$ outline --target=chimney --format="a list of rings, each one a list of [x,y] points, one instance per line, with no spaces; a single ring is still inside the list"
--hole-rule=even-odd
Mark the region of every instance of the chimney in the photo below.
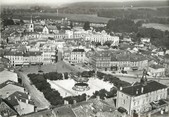
[[[64,104],[66,105],[70,103],[66,100],[64,100]]]
[[[104,101],[105,100],[108,98],[104,97]]]
[[[32,99],[31,98],[30,94],[29,96],[28,94],[28,100]]]
[[[9,97],[9,92],[7,92],[6,95],[6,97]]]
[[[86,101],[88,101],[90,97],[89,95],[86,95]]]
[[[136,91],[136,94],[138,94],[138,88]]]
[[[145,92],[144,91],[144,87],[141,87],[141,93]]]
[[[11,100],[11,97],[8,97],[8,100]]]
[[[28,104],[29,100],[27,98],[26,100],[26,104]]]
[[[120,86],[120,91],[124,88]]]
[[[100,100],[100,96],[96,96],[97,100]]]
[[[76,104],[78,102],[75,100],[73,100],[73,104]]]

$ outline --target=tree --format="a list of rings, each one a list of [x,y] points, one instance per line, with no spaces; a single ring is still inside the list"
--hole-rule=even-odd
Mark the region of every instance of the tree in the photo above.
[[[88,22],[85,22],[83,28],[85,31],[90,29],[90,22],[86,21]]]
[[[4,19],[3,22],[4,26],[13,25],[15,24],[13,20],[14,19]]]
[[[70,23],[70,27],[72,30],[73,26],[73,23],[71,21]]]

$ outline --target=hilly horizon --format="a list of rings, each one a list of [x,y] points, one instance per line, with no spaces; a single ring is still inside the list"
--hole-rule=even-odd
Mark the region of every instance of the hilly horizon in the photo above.
[[[76,2],[72,3],[56,4],[49,4],[51,3],[45,4],[40,4],[42,3],[38,4],[38,3],[33,4],[35,3],[29,4],[10,4],[12,5],[2,4],[1,7],[4,8],[23,8],[27,9],[31,7],[32,6],[48,6],[54,8],[59,8],[57,7],[63,8],[61,7],[76,8],[78,7],[83,8],[106,8],[121,7],[125,6],[126,7],[131,7],[129,6],[138,7],[154,7],[165,6],[169,6],[169,0],[165,1],[167,0],[158,1],[154,0],[152,1],[135,1],[119,2],[91,2],[93,1],[89,2],[88,1],[86,2]]]

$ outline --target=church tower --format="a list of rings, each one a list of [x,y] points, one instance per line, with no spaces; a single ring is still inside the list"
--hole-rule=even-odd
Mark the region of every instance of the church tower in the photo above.
[[[143,71],[143,75],[140,81],[141,84],[145,86],[146,84],[147,86],[147,72],[145,68]]]
[[[29,25],[28,28],[28,32],[34,32],[34,25],[32,20],[32,16],[31,15],[31,20]]]

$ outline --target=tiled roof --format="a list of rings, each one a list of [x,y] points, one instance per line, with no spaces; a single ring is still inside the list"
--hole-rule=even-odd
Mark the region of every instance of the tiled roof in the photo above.
[[[11,104],[13,106],[15,106],[19,104],[18,101],[20,101],[26,103],[26,100],[28,100],[28,103],[29,104],[34,105],[34,102],[31,100],[29,100],[28,99],[28,95],[24,93],[20,92],[16,91],[18,92],[16,92],[12,94],[7,98],[5,100]]]
[[[129,61],[133,62],[147,60],[147,58],[140,54],[131,53],[126,51],[127,52],[123,51],[125,52],[116,52],[111,54],[111,61]]]
[[[108,51],[97,51],[96,53],[95,51],[95,56],[98,57],[111,57],[111,53]]]
[[[18,115],[18,114],[14,108],[10,106],[12,105],[9,104],[4,100],[0,98],[0,114],[2,117],[9,117],[13,116]],[[2,105],[4,103],[6,106],[1,107],[1,103]],[[8,112],[7,116],[6,113],[6,112]]]
[[[133,86],[125,87],[120,91],[124,93],[125,93],[125,94],[133,96],[137,96],[148,93],[162,89],[167,88],[167,86],[162,84],[155,81],[148,81],[146,86],[145,84],[145,86],[139,83],[139,84]],[[142,89],[143,87],[143,91],[142,93]]]
[[[83,49],[73,49],[72,53],[73,52],[85,52],[85,50]]]
[[[74,113],[70,107],[68,106],[63,106],[53,109],[54,113],[55,111],[56,116],[61,117],[76,117]]]
[[[163,66],[158,64],[156,65],[157,64],[153,64],[148,67],[150,67],[154,69],[156,69],[165,68]]]
[[[42,54],[43,53],[38,51],[36,52],[25,52],[27,53],[16,51],[14,52],[13,50],[12,52],[10,51],[6,53],[5,54],[5,55],[14,56],[37,56]]]
[[[7,80],[7,81],[1,84],[0,85],[0,89],[10,84],[15,85],[21,87],[22,87],[19,83],[9,80]]]

